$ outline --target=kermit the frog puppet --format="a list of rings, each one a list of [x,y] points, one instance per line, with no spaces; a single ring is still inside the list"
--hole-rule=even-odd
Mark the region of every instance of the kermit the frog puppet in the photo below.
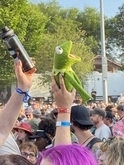
[[[81,97],[84,103],[88,103],[86,102],[91,98],[93,98],[83,89],[82,84],[77,76],[74,71],[73,71],[71,66],[75,63],[81,61],[81,58],[73,55],[71,54],[70,53],[72,46],[72,40],[61,45],[56,47],[55,50],[54,58],[53,67],[52,73],[55,78],[56,81],[59,87],[59,74],[60,72],[63,76],[66,88],[69,92],[74,88],[75,88]]]

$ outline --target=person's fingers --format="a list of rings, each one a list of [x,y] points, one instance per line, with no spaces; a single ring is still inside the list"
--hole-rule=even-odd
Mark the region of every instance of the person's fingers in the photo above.
[[[32,60],[33,64],[36,64],[36,61],[33,60],[33,62]]]
[[[30,69],[30,70],[25,73],[27,74],[31,74],[36,72],[38,70],[35,68],[34,68]]]
[[[53,92],[60,90],[59,89],[59,88],[56,82],[54,77],[52,75],[52,88]]]
[[[22,64],[21,60],[18,60],[17,65],[18,73],[21,74],[22,74],[23,70],[22,72]]]
[[[72,94],[75,98],[76,93],[76,89],[74,88],[73,88],[71,94],[72,92]]]
[[[14,61],[14,65],[16,76],[18,74],[22,74],[22,64],[20,60],[19,60],[15,62]]]
[[[30,58],[33,62],[35,59],[35,57],[30,57]]]
[[[36,64],[35,58],[34,57],[30,57],[30,58],[34,65]]]
[[[66,91],[66,89],[65,85],[64,80],[61,74],[59,74],[60,85],[60,89],[61,87],[62,91]]]
[[[14,62],[14,67],[16,71],[17,64],[18,63]]]

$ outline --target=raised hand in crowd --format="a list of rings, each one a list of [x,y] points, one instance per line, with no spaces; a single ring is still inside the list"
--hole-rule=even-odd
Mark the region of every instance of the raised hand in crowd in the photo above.
[[[62,144],[71,144],[70,129],[70,117],[71,107],[73,102],[75,98],[75,96],[76,90],[74,89],[73,88],[72,92],[68,92],[66,89],[62,75],[60,73],[59,77],[60,81],[60,89],[58,86],[53,76],[52,81],[52,89],[54,93],[55,100],[58,107],[58,116],[56,124],[57,128],[56,126],[55,144],[55,145]],[[66,126],[62,125],[65,124]]]
[[[14,65],[18,84],[17,86],[22,92],[22,93],[24,94],[20,94],[16,89],[15,91],[4,108],[2,112],[1,110],[0,117],[0,146],[2,146],[6,139],[8,135],[12,129],[15,123],[18,116],[23,103],[22,100],[24,99],[25,95],[25,93],[23,93],[24,92],[28,91],[30,89],[32,82],[32,76],[35,71],[34,67],[32,73],[27,73],[22,72],[22,64],[20,60]]]

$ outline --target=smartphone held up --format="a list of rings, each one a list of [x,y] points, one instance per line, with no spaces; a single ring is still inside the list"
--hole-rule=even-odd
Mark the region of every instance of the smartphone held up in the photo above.
[[[34,64],[30,58],[27,52],[21,43],[17,36],[12,29],[9,29],[6,25],[3,29],[2,27],[2,33],[0,34],[0,38],[2,39],[4,44],[7,48],[10,54],[11,54],[15,61],[19,60],[17,59],[21,60],[22,64],[22,68],[23,72],[27,72],[34,68]]]

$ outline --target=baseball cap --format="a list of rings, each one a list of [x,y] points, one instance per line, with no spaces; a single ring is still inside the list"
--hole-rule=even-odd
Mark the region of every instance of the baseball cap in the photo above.
[[[40,138],[41,137],[46,138],[46,132],[43,130],[37,130],[34,135],[33,135],[28,138],[33,139]]]
[[[84,125],[89,125],[90,126],[91,125],[92,127],[93,123],[90,119],[90,113],[88,109],[89,108],[84,107],[86,106],[76,105],[78,106],[72,106],[71,111],[71,120],[74,121],[78,122],[80,124],[86,126]]]
[[[34,139],[43,138],[49,140],[49,143],[51,143],[51,140],[48,135],[44,130],[37,130],[34,135],[30,136],[29,135],[29,139]]]
[[[104,119],[106,117],[106,113],[105,110],[104,110],[101,108],[95,108],[94,110],[93,108],[92,114],[96,114],[103,117]]]
[[[113,112],[107,111],[106,110],[106,114],[105,118],[109,119],[113,119],[114,117],[115,116],[111,113]]]
[[[32,114],[38,117],[42,116],[41,115],[41,111],[37,109],[33,110]]]

